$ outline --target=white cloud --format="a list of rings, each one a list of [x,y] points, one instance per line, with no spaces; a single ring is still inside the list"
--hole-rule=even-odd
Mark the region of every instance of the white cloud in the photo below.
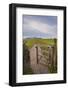
[[[54,38],[54,36],[57,37],[57,26],[56,25],[52,25],[52,26],[46,23],[42,23],[36,20],[31,20],[25,19],[26,23],[24,23],[25,26],[31,28],[35,29],[36,30],[41,32],[42,33],[53,35]]]

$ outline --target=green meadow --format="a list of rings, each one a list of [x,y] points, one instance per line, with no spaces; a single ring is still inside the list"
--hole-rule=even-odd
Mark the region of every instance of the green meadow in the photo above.
[[[36,38],[27,38],[29,39],[24,39],[24,42],[27,47],[30,48],[35,44],[36,44],[49,45],[54,45],[57,40],[58,39],[48,39]]]

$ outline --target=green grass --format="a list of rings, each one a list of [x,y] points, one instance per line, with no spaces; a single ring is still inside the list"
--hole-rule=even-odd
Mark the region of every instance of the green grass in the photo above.
[[[55,66],[52,65],[48,67],[49,73],[57,73],[57,66],[53,67]]]
[[[30,67],[26,68],[25,66],[23,74],[25,75],[32,74],[33,74],[33,72],[31,68]]]
[[[44,50],[46,49],[48,52],[49,48],[45,46],[46,47],[41,46],[41,49]]]
[[[54,45],[55,43],[54,44],[54,39],[45,39],[37,38],[34,38],[30,39],[25,39],[24,41],[27,47],[30,48],[35,44],[39,44],[48,45]]]

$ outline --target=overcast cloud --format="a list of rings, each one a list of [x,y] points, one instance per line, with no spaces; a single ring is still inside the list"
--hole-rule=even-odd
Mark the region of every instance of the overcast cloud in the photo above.
[[[31,37],[39,38],[57,38],[57,17],[55,16],[36,16],[32,15],[34,16],[30,15],[23,15],[23,32],[24,38],[33,38]]]

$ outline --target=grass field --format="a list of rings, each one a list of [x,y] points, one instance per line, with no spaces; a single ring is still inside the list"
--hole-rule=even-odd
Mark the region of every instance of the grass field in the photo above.
[[[24,50],[24,57],[27,57],[26,59],[23,60],[27,60],[26,63],[27,63],[28,60],[28,55],[29,53],[26,52],[29,51],[29,49],[31,49],[33,45],[35,45],[36,44],[37,45],[38,44],[38,46],[40,46],[41,50],[43,51],[42,53],[44,55],[44,58],[46,58],[46,56],[49,58],[49,54],[45,52],[44,52],[49,50],[48,44],[49,46],[57,46],[57,39],[27,38],[27,39],[24,39],[23,43],[24,42],[24,49],[23,50]],[[55,65],[55,67],[53,67],[54,65],[51,64],[48,66],[48,71],[49,73],[56,73],[57,72],[57,64]],[[33,74],[33,72],[32,69],[30,68],[30,66],[27,65],[27,67],[26,66],[24,66],[24,71],[23,74],[27,75],[27,74]],[[45,60],[49,60],[49,59],[45,59]],[[44,51],[44,50],[46,50]],[[29,57],[31,57],[29,56]]]
[[[56,39],[48,39],[36,38],[30,38],[32,39],[28,38],[30,39],[24,39],[24,42],[28,48],[30,48],[35,44],[41,44],[46,45],[44,44],[49,45],[54,45],[55,44],[55,40],[58,40]]]

